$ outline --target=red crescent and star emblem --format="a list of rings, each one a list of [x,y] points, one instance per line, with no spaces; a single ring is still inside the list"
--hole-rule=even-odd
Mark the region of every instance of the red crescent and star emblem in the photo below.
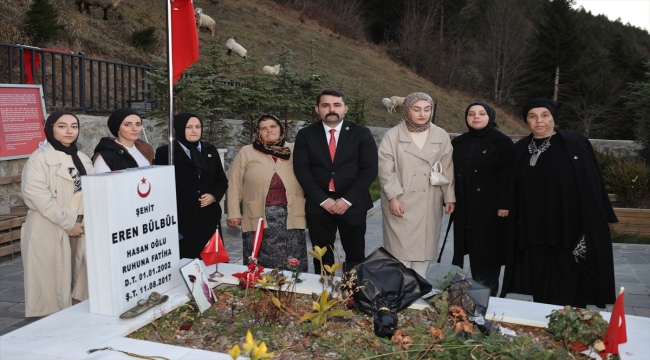
[[[145,198],[149,195],[151,191],[151,186],[149,182],[148,187],[146,193],[144,193],[140,190],[140,185],[144,185],[148,183],[147,182],[146,178],[143,177],[141,181],[140,179],[141,184],[139,183],[137,187],[137,190],[138,194],[141,198]]]

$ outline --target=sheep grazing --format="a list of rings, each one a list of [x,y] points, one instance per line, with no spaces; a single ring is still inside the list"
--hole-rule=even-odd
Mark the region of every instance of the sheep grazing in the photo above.
[[[281,69],[281,65],[279,64],[278,64],[274,66],[265,65],[262,70],[264,74],[267,74],[278,75]]]
[[[235,41],[233,37],[229,37],[227,40],[225,45],[228,50],[227,54],[230,55],[233,51],[241,57],[246,59],[247,51],[245,48]]]
[[[79,13],[83,12],[82,5],[86,12],[90,14],[90,7],[100,7],[104,13],[103,20],[108,20],[107,10],[112,9],[117,7],[121,0],[74,0],[78,6]]]
[[[214,37],[216,32],[216,23],[214,19],[207,15],[203,13],[201,8],[195,8],[195,16],[197,28],[197,32],[201,28],[206,28],[211,32],[211,36]]]
[[[393,113],[395,108],[396,102],[397,101],[387,98],[383,98],[381,101],[383,106],[386,108],[389,113]]]
[[[400,107],[402,107],[403,103],[405,98],[403,97],[396,96],[392,96],[390,99],[395,101],[395,108]]]

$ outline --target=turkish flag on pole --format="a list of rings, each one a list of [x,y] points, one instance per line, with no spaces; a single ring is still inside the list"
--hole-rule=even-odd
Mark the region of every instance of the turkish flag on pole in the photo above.
[[[258,258],[258,256],[260,249],[264,231],[264,225],[265,223],[263,218],[259,218],[258,222],[257,229],[254,236],[253,247],[252,257],[256,259]]]
[[[615,354],[619,354],[618,345],[627,342],[624,302],[624,288],[621,287],[621,290],[619,295],[615,302],[611,315],[609,324],[603,339],[605,346],[604,353]]]
[[[230,260],[224,245],[223,241],[217,229],[213,235],[200,254],[200,255],[206,266],[212,265],[218,262],[220,263],[229,262]]]
[[[186,69],[199,59],[198,38],[194,9],[192,0],[169,0],[171,3],[171,19],[172,29],[170,29],[172,36],[172,57],[173,83],[175,84]]]

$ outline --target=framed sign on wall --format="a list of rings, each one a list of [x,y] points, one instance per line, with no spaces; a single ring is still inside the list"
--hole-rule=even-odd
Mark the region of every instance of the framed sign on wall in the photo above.
[[[8,160],[28,157],[37,149],[46,143],[43,127],[45,120],[45,106],[42,85],[0,84],[0,160]]]

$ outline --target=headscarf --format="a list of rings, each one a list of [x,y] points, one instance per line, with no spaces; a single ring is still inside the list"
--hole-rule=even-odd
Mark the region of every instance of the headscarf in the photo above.
[[[77,170],[80,175],[86,175],[87,173],[85,168],[81,160],[78,155],[78,149],[76,145],[78,138],[73,141],[70,146],[66,146],[54,138],[53,126],[59,118],[65,115],[72,115],[77,121],[77,125],[79,125],[79,119],[72,113],[66,110],[60,110],[54,112],[49,115],[45,123],[44,131],[47,140],[52,146],[56,150],[64,153],[70,155]]]
[[[198,146],[201,141],[191,142],[187,140],[185,132],[187,124],[191,117],[196,117],[203,127],[203,123],[199,116],[193,113],[183,112],[174,116],[174,128],[176,135],[176,140],[190,150],[190,157],[195,166],[199,177],[202,173],[207,172],[208,168],[203,157],[198,149]]]
[[[265,154],[271,155],[271,156],[285,160],[289,160],[291,153],[291,149],[285,146],[285,131],[283,126],[277,117],[269,114],[265,114],[260,117],[257,121],[256,128],[258,127],[261,121],[271,120],[275,120],[280,127],[281,131],[281,135],[279,140],[275,142],[268,143],[263,141],[259,132],[260,131],[256,129],[255,135],[255,139],[253,143],[253,148]]]
[[[541,97],[539,98],[535,98],[529,101],[525,104],[523,108],[522,113],[523,120],[527,123],[527,116],[529,111],[534,108],[540,108],[542,107],[548,109],[553,117],[554,121],[558,121],[559,109],[556,103],[550,99]]]
[[[430,127],[431,121],[430,123],[431,117],[429,121],[423,124],[417,124],[411,120],[410,115],[410,108],[417,102],[421,100],[426,100],[433,109],[433,102],[432,98],[428,95],[424,93],[420,92],[416,92],[408,95],[405,99],[403,103],[403,120],[409,132],[422,132],[428,130]]]
[[[489,132],[496,126],[496,113],[494,109],[486,103],[480,102],[474,102],[467,107],[465,113],[465,117],[466,125],[468,128],[468,132],[470,136],[474,137],[478,137],[486,135]],[[485,127],[479,130],[473,129],[469,124],[467,120],[468,113],[471,107],[476,105],[482,106],[485,110],[489,118],[488,122]]]
[[[122,123],[127,117],[131,115],[137,115],[141,120],[140,116],[136,110],[129,108],[123,108],[114,111],[109,117],[107,123],[109,129],[112,134],[117,137],[119,132],[119,129]]]

